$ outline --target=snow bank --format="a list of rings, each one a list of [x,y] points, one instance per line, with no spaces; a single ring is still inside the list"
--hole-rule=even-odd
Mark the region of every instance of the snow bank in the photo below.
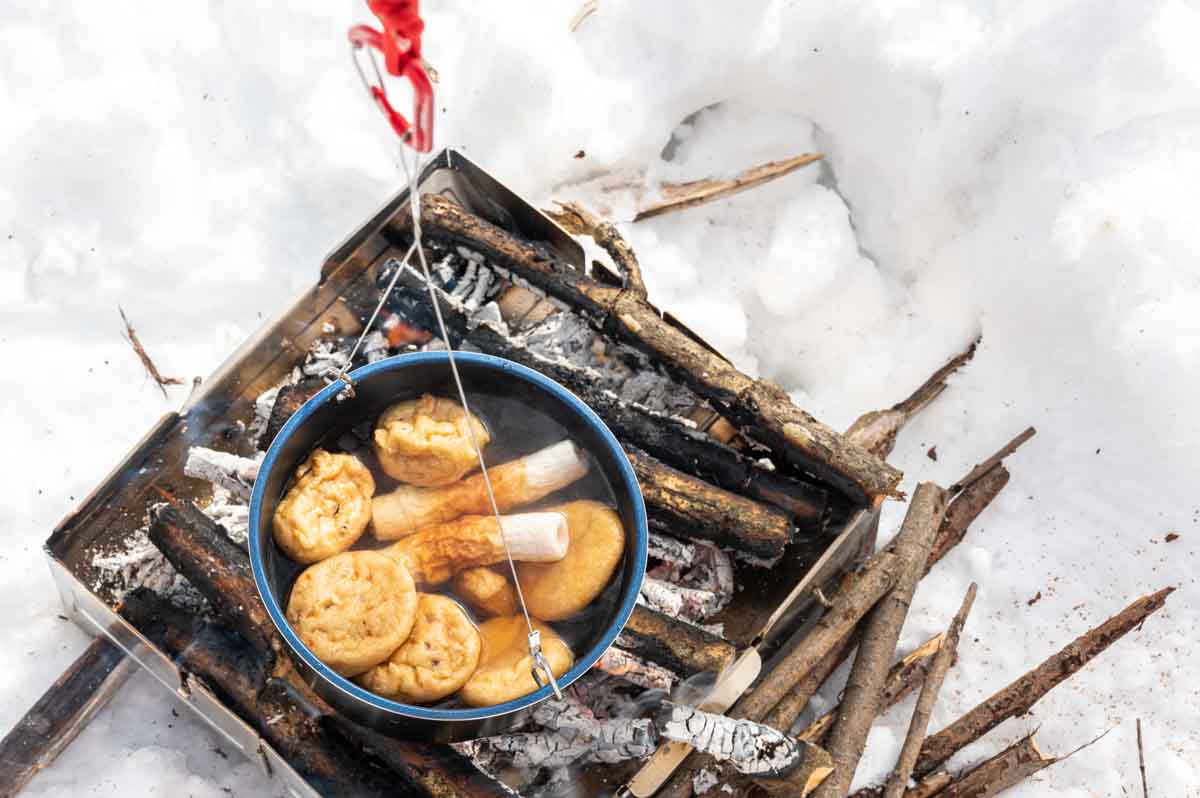
[[[963,759],[985,755],[1036,724],[1045,749],[1061,753],[1116,725],[1100,743],[1012,792],[1013,796],[1119,794],[1136,783],[1132,721],[1142,716],[1153,791],[1170,796],[1200,791],[1200,698],[1186,687],[1200,679],[1196,594],[1198,429],[1192,398],[1200,392],[1200,234],[1190,215],[1200,176],[1199,12],[1183,2],[1049,3],[663,4],[605,0],[574,34],[566,30],[577,3],[427,3],[426,53],[439,72],[439,142],[457,145],[531,200],[571,195],[600,204],[591,177],[614,171],[676,181],[731,172],[761,161],[820,149],[827,162],[725,202],[623,227],[639,251],[652,295],[752,371],[779,380],[818,416],[837,426],[898,399],[980,331],[985,339],[974,362],[900,439],[893,461],[910,477],[950,481],[1030,422],[1040,434],[1012,459],[1013,482],[967,540],[922,587],[902,641],[909,648],[945,625],[971,578],[982,592],[932,724],[941,725],[1137,595],[1171,583],[1183,587],[1161,614]],[[361,2],[289,4],[285,13],[235,4],[89,6],[0,10],[0,347],[7,367],[0,437],[17,454],[0,463],[8,543],[2,555],[5,700],[0,722],[8,726],[83,645],[82,635],[63,622],[38,549],[51,526],[186,389],[165,404],[121,339],[115,305],[122,302],[164,374],[207,374],[242,338],[315,276],[322,255],[398,185],[390,141],[348,63],[343,29],[366,16]],[[35,794],[66,795],[99,777],[142,794],[146,779],[204,794],[258,789],[249,768],[221,766],[193,730],[147,738],[128,711],[128,690],[60,764],[34,782]],[[859,780],[883,773],[907,722],[906,704],[877,729]],[[893,529],[904,508],[889,506],[884,529]]]

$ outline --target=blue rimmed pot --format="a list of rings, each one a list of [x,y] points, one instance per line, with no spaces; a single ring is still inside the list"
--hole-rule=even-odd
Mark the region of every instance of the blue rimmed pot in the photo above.
[[[377,696],[329,669],[301,641],[285,619],[284,610],[293,581],[304,568],[288,559],[274,542],[270,520],[296,468],[316,445],[337,449],[337,441],[393,403],[425,393],[455,395],[446,352],[427,352],[392,357],[351,372],[355,396],[338,402],[344,383],[335,381],[302,406],[281,429],[264,458],[250,501],[249,548],[255,582],[264,604],[306,680],[332,706],[356,722],[393,736],[449,742],[496,734],[517,726],[534,706],[553,694],[547,686],[516,700],[486,708],[440,708],[405,704]],[[634,472],[614,435],[587,405],[559,384],[523,366],[489,355],[459,352],[454,357],[474,410],[493,424],[493,439],[513,436],[503,428],[522,429],[521,411],[531,408],[552,421],[552,430],[540,425],[507,445],[521,451],[531,451],[564,433],[591,455],[593,487],[604,485],[622,520],[626,536],[625,558],[606,592],[583,617],[566,623],[576,658],[574,666],[558,681],[561,688],[571,684],[590,669],[614,641],[633,611],[645,571],[648,534],[644,505]],[[586,483],[568,489],[565,498],[596,497]],[[490,445],[486,453],[489,466],[505,461],[505,452]]]

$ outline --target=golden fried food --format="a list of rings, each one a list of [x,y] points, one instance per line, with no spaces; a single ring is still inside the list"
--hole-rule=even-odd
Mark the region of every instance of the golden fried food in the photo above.
[[[463,608],[449,597],[433,594],[419,594],[416,619],[408,639],[383,662],[362,674],[357,680],[365,688],[384,697],[408,703],[425,703],[437,701],[459,690],[474,673],[479,662],[482,642],[479,632]]]
[[[373,528],[376,536],[382,540],[399,539],[432,525],[451,521],[465,514],[487,514],[493,511],[482,474],[476,474],[461,481],[440,487],[403,486],[390,493],[375,498],[373,502]],[[570,441],[564,440],[518,459],[487,469],[498,510],[503,513],[536,501],[578,480],[587,473],[590,464],[583,452]]]
[[[314,563],[350,548],[366,529],[371,517],[371,499],[375,490],[374,480],[369,470],[354,456],[347,454],[335,454],[316,448],[297,470],[295,482],[277,506],[273,518],[274,539],[289,558],[301,563]]]
[[[444,583],[461,570],[504,562],[507,558],[505,546],[515,561],[552,562],[563,558],[567,554],[568,534],[566,519],[561,513],[543,512],[502,516],[499,524],[494,516],[465,516],[455,521],[427,528],[379,551],[405,565],[417,583],[424,586]]]
[[[417,399],[404,401],[391,406],[380,416],[374,431],[374,448],[383,470],[395,479],[418,486],[440,486],[455,482],[478,466],[478,456],[472,444],[471,431],[479,447],[484,447],[491,440],[487,429],[476,417],[467,413],[461,405],[452,400],[426,394]]]
[[[522,562],[517,565],[518,576],[529,612],[539,618],[552,621],[566,618],[580,611],[600,595],[621,563],[625,542],[625,535],[619,515],[606,505],[595,501],[580,500],[549,508],[566,516],[570,542],[566,556],[557,562],[547,563]]]
[[[286,617],[303,642],[321,661],[343,676],[355,676],[384,661],[408,638],[416,618],[417,596],[412,578],[403,566],[378,552],[363,550],[338,554],[309,567],[296,579],[288,603]]]
[[[453,591],[475,609],[487,616],[503,616],[516,614],[518,610],[516,594],[506,575],[487,567],[476,567],[461,571],[454,578],[452,584]]]
[[[532,661],[528,646],[528,631],[523,617],[518,615],[489,619],[480,626],[483,648],[478,668],[458,693],[465,704],[475,707],[492,706],[526,695],[539,688],[531,673]],[[548,626],[534,619],[533,625],[540,633],[542,651],[557,679],[569,670],[575,659],[566,643]]]

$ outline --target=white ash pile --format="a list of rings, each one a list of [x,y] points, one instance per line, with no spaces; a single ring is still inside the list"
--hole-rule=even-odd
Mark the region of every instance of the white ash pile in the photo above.
[[[473,324],[490,323],[515,342],[541,357],[574,368],[588,370],[598,387],[612,392],[620,401],[639,405],[649,411],[671,416],[690,424],[683,415],[701,403],[690,390],[667,377],[641,353],[626,345],[605,341],[574,311],[503,269],[487,262],[480,254],[459,245],[452,250],[429,244],[439,259],[432,272],[433,281],[467,312]],[[406,318],[424,318],[431,313],[428,307],[415,307],[402,297],[394,296],[388,298],[391,308]],[[535,299],[509,305],[505,291],[513,285],[526,289]],[[382,270],[379,279],[381,289],[386,287],[400,262],[393,259]]]
[[[143,526],[123,541],[118,549],[98,555],[92,562],[98,573],[92,588],[97,591],[108,588],[113,591],[117,600],[140,587],[148,588],[182,608],[201,613],[207,609],[207,601],[166,559],[148,538],[148,526]]]
[[[652,532],[649,539],[648,553],[649,563],[639,599],[642,603],[662,613],[700,626],[719,635],[722,630],[702,623],[719,612],[732,600],[735,586],[733,565],[729,555],[717,546],[703,541],[686,541]]]
[[[92,560],[97,572],[93,590],[110,589],[118,600],[137,588],[146,587],[182,608],[206,613],[209,603],[171,564],[148,537],[148,521],[131,535],[116,549],[101,553]],[[213,486],[211,499],[202,509],[211,519],[223,527],[231,540],[243,548],[247,545],[250,488],[257,473],[260,461],[200,447],[190,447],[184,469],[185,474],[210,482]]]
[[[783,777],[797,767],[811,745],[762,724],[747,720],[736,720],[673,702],[661,691],[646,691],[634,699],[624,697],[625,691],[604,675],[591,675],[569,690],[562,701],[548,700],[536,708],[526,729],[460,744],[456,748],[479,767],[529,795],[548,796],[560,794],[562,785],[576,781],[579,767],[595,763],[614,763],[647,758],[665,741],[684,742],[720,762],[728,762],[738,773],[767,778]]]

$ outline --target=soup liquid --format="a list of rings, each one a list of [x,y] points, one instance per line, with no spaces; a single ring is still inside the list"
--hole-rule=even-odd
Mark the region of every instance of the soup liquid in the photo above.
[[[487,428],[491,439],[483,449],[484,461],[489,469],[572,437],[566,429],[546,413],[520,400],[495,394],[467,390],[471,411]],[[549,623],[569,647],[577,660],[601,639],[616,611],[621,592],[622,575],[627,551],[606,589],[582,611],[567,619]],[[314,448],[353,455],[369,468],[375,480],[377,496],[391,492],[403,484],[384,473],[374,453],[372,438],[376,420],[387,407],[379,407],[363,421],[348,429],[333,429]],[[590,452],[579,446],[589,463],[588,473],[575,482],[537,502],[511,509],[509,513],[533,512],[573,500],[590,499],[617,508],[615,493]],[[477,624],[485,619],[452,591],[452,581],[426,591],[443,594],[457,601]],[[369,527],[350,550],[381,549],[396,541],[379,541]],[[429,706],[448,709],[463,706],[454,695]],[[505,561],[493,566],[511,581],[512,575]],[[301,572],[304,568],[298,565],[288,585]],[[412,397],[402,396],[394,400],[398,402]],[[450,396],[446,391],[434,395]],[[285,489],[291,489],[292,478]],[[479,472],[476,468],[468,476]]]

